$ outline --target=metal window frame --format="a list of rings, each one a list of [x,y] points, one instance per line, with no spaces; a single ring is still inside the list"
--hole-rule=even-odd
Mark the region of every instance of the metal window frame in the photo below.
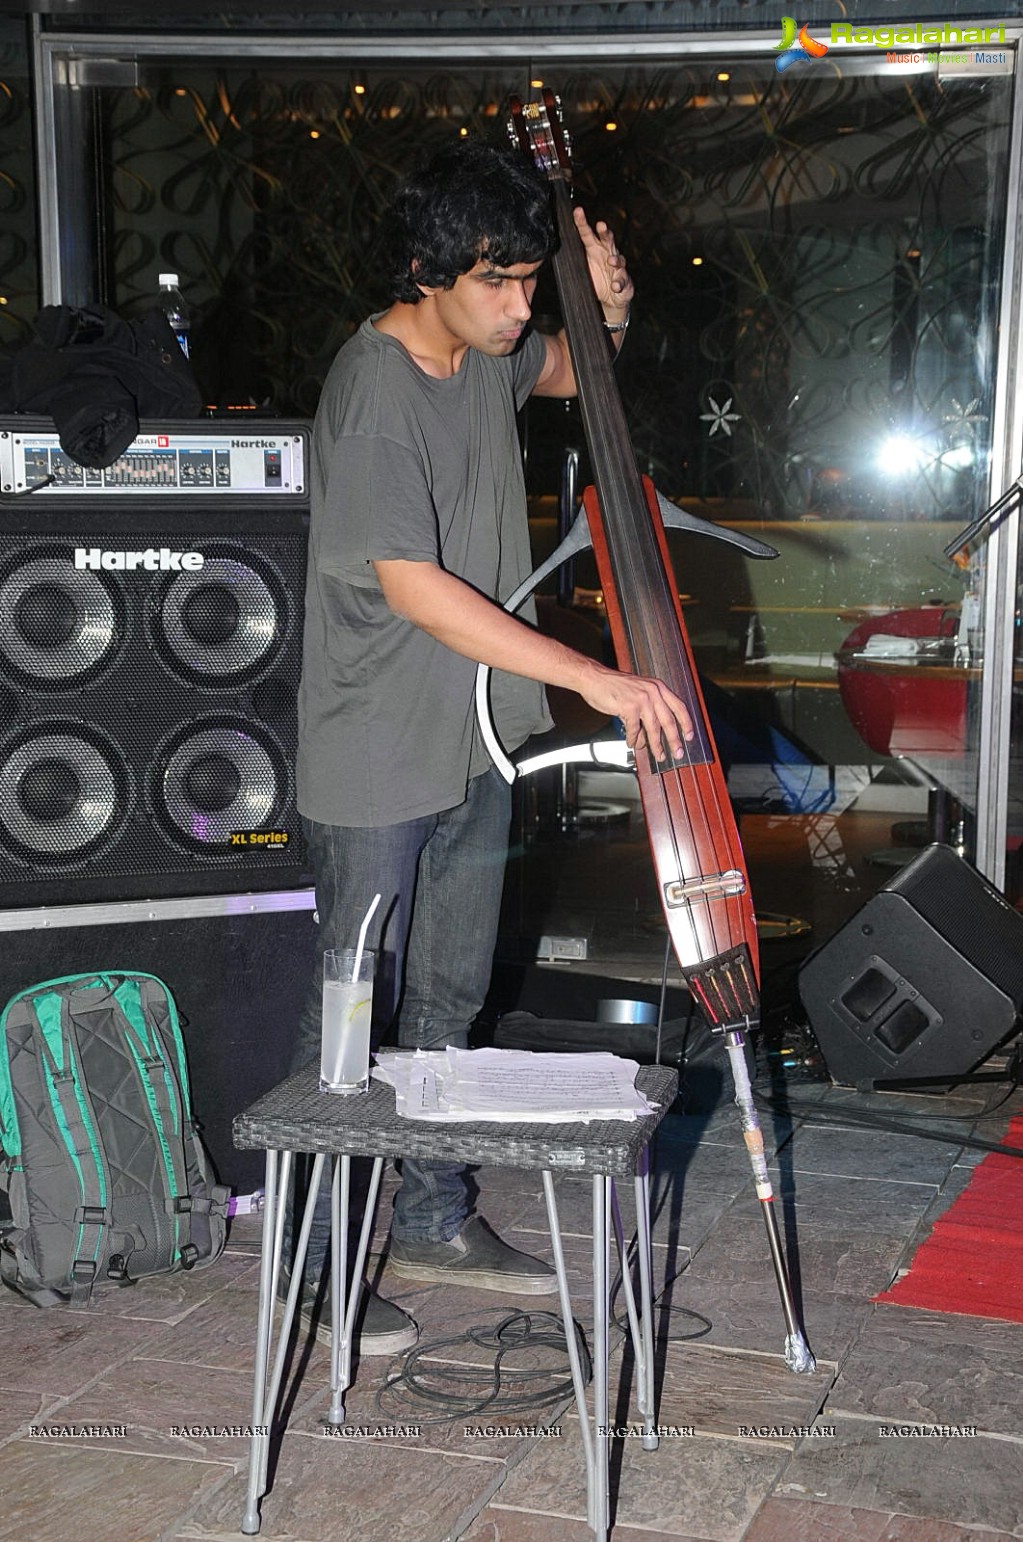
[[[992,532],[986,547],[983,662],[977,748],[978,772],[975,863],[979,871],[1000,891],[1005,887],[1008,828],[1009,761],[1019,556],[1019,505]],[[997,352],[989,496],[992,501],[1019,476],[1023,466],[1023,301],[1023,155],[1023,73],[1018,54],[1013,91],[999,334],[1003,341]]]

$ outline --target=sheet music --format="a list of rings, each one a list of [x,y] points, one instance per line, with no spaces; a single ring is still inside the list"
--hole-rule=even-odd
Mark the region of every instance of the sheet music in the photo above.
[[[371,1075],[395,1088],[396,1110],[401,1117],[439,1122],[589,1122],[599,1120],[634,1120],[652,1112],[654,1107],[634,1086],[639,1064],[605,1052],[566,1054],[494,1049],[463,1050],[449,1046],[444,1050],[379,1055]]]

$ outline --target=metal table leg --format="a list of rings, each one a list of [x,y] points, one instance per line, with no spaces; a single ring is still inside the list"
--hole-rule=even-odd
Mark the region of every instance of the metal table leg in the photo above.
[[[559,1300],[574,1393],[583,1444],[586,1474],[588,1522],[592,1525],[595,1486],[594,1463],[594,1443],[586,1399],[586,1386],[576,1333],[565,1266],[553,1180],[550,1171],[544,1170],[542,1176],[559,1296]]]
[[[652,1246],[650,1216],[649,1148],[645,1148],[640,1159],[640,1169],[634,1180],[634,1187],[637,1218],[637,1240],[641,1307],[640,1332],[635,1344],[637,1364],[640,1368],[639,1381],[639,1407],[644,1416],[645,1428],[642,1443],[644,1449],[656,1451],[659,1441],[655,1426],[655,1404],[652,1275]]]
[[[271,1375],[267,1375],[273,1336],[273,1314],[281,1263],[287,1195],[293,1160],[292,1151],[280,1153],[268,1149],[262,1247],[253,1405],[253,1421],[246,1506],[241,1529],[244,1535],[256,1535],[260,1528],[259,1501],[266,1489],[270,1431],[277,1405],[291,1331],[301,1290],[316,1198],[326,1157],[322,1152],[315,1156],[292,1268],[292,1272]]]
[[[586,1464],[587,1518],[597,1542],[607,1542],[610,1509],[608,1472],[611,1437],[608,1386],[610,1290],[609,1251],[612,1218],[621,1261],[623,1284],[637,1365],[638,1403],[644,1422],[644,1448],[655,1447],[648,1156],[644,1151],[641,1170],[635,1180],[640,1298],[638,1311],[629,1268],[615,1186],[611,1177],[596,1174],[592,1180],[593,1240],[593,1412],[587,1408],[585,1380],[572,1309],[552,1175],[545,1170],[542,1175],[562,1317]],[[272,1371],[273,1315],[282,1256],[286,1200],[294,1153],[268,1149],[253,1398],[253,1434],[251,1438],[246,1506],[241,1526],[242,1535],[256,1535],[260,1528],[259,1502],[266,1488],[270,1432],[278,1402],[289,1340],[301,1291],[314,1211],[326,1154],[315,1154]],[[333,1159],[330,1310],[332,1327],[330,1421],[339,1425],[345,1418],[344,1394],[350,1384],[355,1324],[385,1158],[374,1159],[358,1246],[349,1285],[347,1259],[351,1158],[344,1154]]]
[[[348,1243],[351,1159],[347,1154],[335,1158],[332,1187],[331,1274],[331,1313],[332,1335],[329,1422],[336,1425],[345,1421],[344,1394],[351,1383],[351,1367],[357,1311],[361,1297],[364,1272],[372,1232],[384,1161],[383,1157],[375,1158],[372,1167],[360,1235],[350,1283],[347,1279],[347,1247]]]
[[[593,1229],[593,1346],[594,1479],[590,1522],[597,1542],[606,1542],[609,1519],[608,1475],[610,1444],[608,1393],[609,1327],[609,1226],[611,1178],[596,1174],[592,1179]]]
[[[642,1445],[645,1450],[656,1450],[659,1443],[655,1425],[655,1395],[654,1390],[648,1171],[647,1154],[643,1152],[643,1173],[635,1179],[637,1214],[637,1247],[640,1282],[640,1302],[637,1306],[621,1219],[616,1186],[612,1183],[611,1212],[620,1264],[622,1282],[637,1373],[637,1404],[644,1426]]]
[[[615,1184],[611,1177],[595,1176],[592,1181],[593,1225],[593,1414],[587,1406],[584,1376],[575,1332],[552,1176],[548,1170],[542,1174],[561,1307],[575,1399],[580,1422],[586,1468],[588,1522],[598,1542],[606,1542],[609,1525],[609,1460],[611,1441],[608,1377],[610,1302],[609,1257],[610,1227],[613,1220],[637,1370],[637,1400],[644,1423],[643,1448],[657,1449],[654,1393],[648,1154],[644,1150],[641,1170],[635,1180],[638,1222],[637,1234],[640,1292],[638,1308],[630,1273]]]
[[[256,1535],[260,1528],[259,1500],[264,1491],[269,1440],[267,1387],[273,1328],[273,1313],[283,1240],[286,1195],[291,1169],[291,1153],[268,1149],[266,1157],[265,1195],[261,1252],[251,1435],[246,1506],[241,1526],[243,1535]]]

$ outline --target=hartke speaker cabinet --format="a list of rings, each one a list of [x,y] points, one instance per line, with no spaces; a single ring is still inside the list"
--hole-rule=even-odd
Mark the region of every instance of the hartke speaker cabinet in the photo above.
[[[1023,918],[975,870],[946,845],[930,845],[803,964],[799,978],[800,995],[829,1072],[834,1081],[867,1089],[876,1083],[925,1078],[944,1080],[966,1075],[1015,1031],[1023,1002]]]
[[[267,500],[189,496],[187,490],[172,498],[65,497],[50,505],[32,497],[4,500],[0,537],[0,907],[286,888],[308,882],[293,786],[307,527],[305,503],[267,506]],[[121,551],[125,548],[202,554],[202,567],[125,571],[83,568],[75,550]]]

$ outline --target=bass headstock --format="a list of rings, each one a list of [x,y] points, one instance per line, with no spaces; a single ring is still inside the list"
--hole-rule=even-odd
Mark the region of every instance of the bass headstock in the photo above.
[[[508,128],[512,143],[533,160],[538,167],[552,180],[570,181],[572,173],[569,137],[563,126],[559,100],[549,88],[543,88],[543,101],[525,104],[517,97],[510,97],[511,118]]]

